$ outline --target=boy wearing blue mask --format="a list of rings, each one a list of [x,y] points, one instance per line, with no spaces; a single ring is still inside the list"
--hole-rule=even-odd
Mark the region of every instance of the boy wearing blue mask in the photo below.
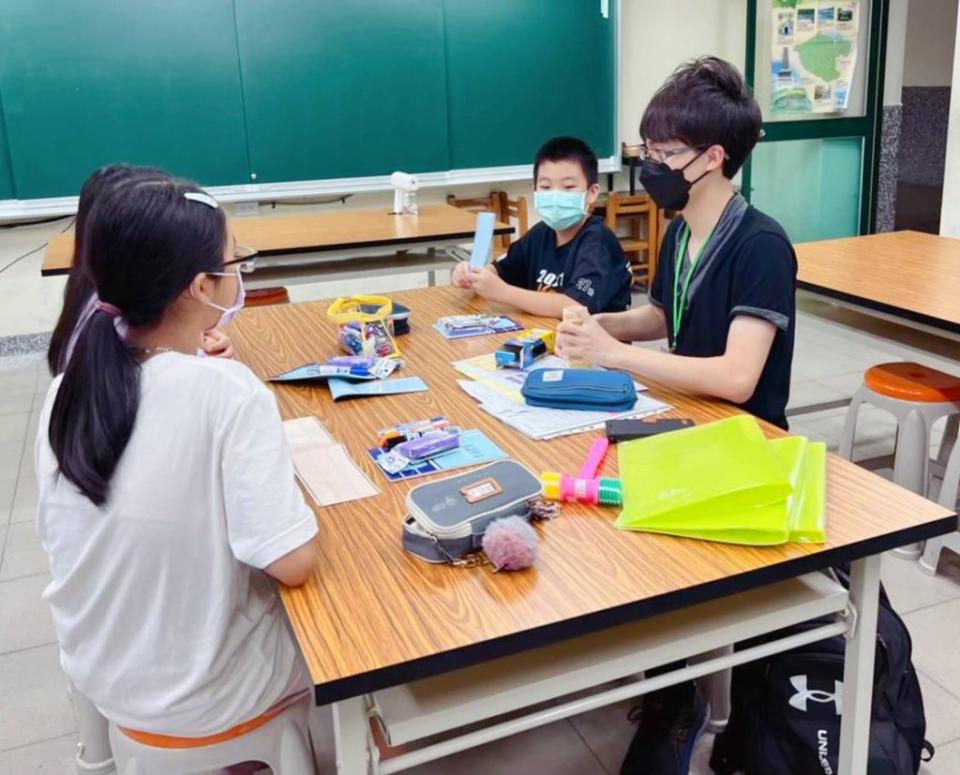
[[[560,318],[564,308],[576,303],[585,307],[592,313],[624,311],[630,306],[632,275],[618,239],[604,224],[601,218],[589,214],[599,194],[597,157],[586,143],[574,137],[557,137],[540,147],[534,162],[535,205],[542,220],[519,240],[513,243],[505,257],[483,269],[473,269],[465,261],[454,269],[452,280],[458,287],[473,290],[485,299],[512,306],[530,314]]]

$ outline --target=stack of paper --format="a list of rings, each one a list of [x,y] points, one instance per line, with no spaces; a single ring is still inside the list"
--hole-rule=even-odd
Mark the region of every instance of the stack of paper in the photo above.
[[[325,506],[375,495],[380,492],[359,468],[342,445],[337,443],[316,417],[305,417],[284,422],[284,430],[293,461],[297,478],[318,505]]]
[[[529,370],[497,369],[492,353],[453,363],[454,367],[474,381],[461,380],[457,382],[463,390],[480,402],[481,408],[506,424],[533,439],[541,440],[601,428],[608,419],[647,416],[669,411],[669,405],[645,395],[639,395],[633,409],[622,412],[564,410],[527,406],[520,391],[529,371],[544,368],[569,368],[567,362],[557,356],[550,355],[536,361]],[[635,382],[639,394],[646,390],[645,386]]]

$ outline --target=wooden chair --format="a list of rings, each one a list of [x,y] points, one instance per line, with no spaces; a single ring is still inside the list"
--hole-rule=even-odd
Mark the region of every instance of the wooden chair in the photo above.
[[[467,198],[458,198],[454,195],[447,195],[446,200],[447,204],[462,209],[478,212],[488,211],[493,212],[498,220],[500,220],[500,203],[498,192],[492,191],[487,197]]]
[[[458,198],[454,195],[448,195],[446,199],[447,204],[456,207],[474,212],[493,212],[496,221],[502,221],[500,206],[499,192],[493,191],[487,197],[469,198]],[[492,258],[496,259],[501,253],[498,248],[498,237],[494,235],[492,246]]]
[[[512,218],[516,218],[517,224],[517,229],[514,235],[507,234],[498,236],[500,252],[504,253],[509,249],[511,242],[514,238],[518,239],[524,236],[528,229],[528,209],[526,197],[518,196],[515,200],[511,200],[506,192],[500,191],[498,195],[499,203],[499,219],[506,223],[510,223]]]
[[[620,236],[620,243],[630,262],[635,286],[643,285],[649,288],[655,274],[659,242],[658,233],[659,211],[648,194],[631,195],[612,192],[607,196],[605,222],[614,233],[618,232],[619,219],[627,220],[629,227],[629,236]]]

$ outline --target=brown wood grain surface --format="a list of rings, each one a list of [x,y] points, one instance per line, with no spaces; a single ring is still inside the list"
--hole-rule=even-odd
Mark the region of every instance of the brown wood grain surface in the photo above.
[[[231,219],[231,226],[238,242],[264,253],[281,253],[286,251],[327,250],[363,246],[390,246],[463,237],[468,242],[476,227],[476,214],[446,204],[423,206],[417,216],[399,216],[390,214],[386,206],[376,210],[350,210],[292,215],[245,217]],[[43,275],[65,273],[72,264],[74,235],[70,232],[53,236],[48,243],[41,269]],[[514,229],[507,224],[496,223],[496,233],[511,233]]]
[[[534,470],[577,471],[598,431],[544,442],[530,441],[485,413],[457,385],[451,361],[492,351],[507,334],[447,342],[430,327],[439,316],[479,311],[479,303],[451,287],[391,294],[393,299],[412,308],[412,333],[398,339],[406,363],[400,374],[424,378],[429,392],[333,403],[325,386],[273,386],[284,419],[314,415],[348,448],[356,461],[382,492],[377,496],[327,508],[315,507],[319,526],[320,559],[310,580],[301,589],[283,589],[282,598],[321,698],[334,699],[353,695],[419,675],[499,654],[484,651],[484,644],[505,644],[507,651],[528,647],[531,633],[540,639],[571,636],[637,616],[643,603],[668,608],[736,591],[730,579],[752,579],[753,586],[832,564],[846,548],[852,558],[892,547],[888,534],[919,531],[927,535],[946,532],[952,524],[949,512],[833,455],[828,460],[828,542],[824,547],[795,544],[769,548],[750,548],[615,530],[616,509],[564,504],[561,517],[539,526],[540,555],[534,568],[514,573],[493,573],[489,567],[457,568],[430,565],[403,552],[400,539],[406,491],[426,478],[406,483],[386,482],[366,453],[381,426],[443,414],[463,428],[480,428],[509,454]],[[325,302],[243,310],[231,330],[239,357],[262,378],[338,353],[332,325],[325,319]],[[675,407],[674,414],[705,422],[735,413],[731,406],[656,389],[652,392]],[[603,471],[610,476],[616,472],[616,454],[609,454]],[[528,324],[548,322],[514,315]],[[763,580],[760,572],[777,571]]]
[[[811,289],[848,297],[851,302],[862,301],[865,306],[878,306],[894,313],[899,311],[932,319],[931,324],[940,321],[951,326],[960,326],[960,240],[912,231],[901,231],[880,234],[799,244],[795,245],[798,261],[798,282]]]

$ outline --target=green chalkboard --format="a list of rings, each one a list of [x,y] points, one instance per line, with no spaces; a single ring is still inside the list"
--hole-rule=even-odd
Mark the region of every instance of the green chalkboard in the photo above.
[[[10,160],[2,103],[2,95],[0,95],[0,201],[15,198],[15,191],[12,174],[10,167]]]
[[[585,138],[601,157],[614,154],[616,18],[603,18],[599,0],[43,0],[0,0],[0,200],[75,195],[91,170],[110,161],[156,165],[209,186],[351,178],[389,174],[395,170],[432,172],[530,163],[537,147],[551,135],[572,134]]]
[[[442,0],[351,0],[344,2],[305,0],[236,0],[237,32],[252,169],[258,183],[390,174],[397,169],[412,172],[434,171],[450,169],[447,123]]]
[[[444,0],[452,167],[456,169],[530,163],[538,147],[553,135],[575,135],[587,141],[600,158],[614,154],[615,57],[616,21],[612,13],[604,19],[599,1],[590,0]]]
[[[211,185],[247,182],[248,164],[232,0],[44,0],[1,0],[0,5],[0,86],[16,191],[20,199],[76,194],[84,178],[98,165],[116,161],[156,165]]]

